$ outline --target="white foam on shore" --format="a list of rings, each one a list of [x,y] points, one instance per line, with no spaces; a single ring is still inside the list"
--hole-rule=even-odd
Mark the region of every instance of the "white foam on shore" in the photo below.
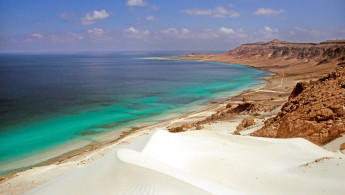
[[[124,148],[112,152],[101,159],[89,165],[62,176],[33,190],[28,194],[153,194],[157,193],[166,194],[294,194],[345,194],[345,155],[341,153],[330,152],[319,147],[306,140],[298,138],[294,139],[273,139],[242,136],[228,135],[207,131],[188,131],[183,133],[175,134],[160,130],[143,137]]]

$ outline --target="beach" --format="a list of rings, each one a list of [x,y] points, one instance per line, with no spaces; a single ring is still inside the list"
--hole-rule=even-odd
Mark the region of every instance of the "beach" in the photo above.
[[[75,182],[80,175],[89,174],[86,167],[93,166],[96,170],[99,162],[110,163],[102,157],[108,158],[117,152],[122,151],[123,155],[117,153],[121,161],[129,163],[132,154],[123,150],[118,149],[125,147],[141,152],[175,168],[171,170],[162,166],[160,170],[150,167],[156,172],[173,175],[179,180],[174,183],[178,188],[184,185],[178,182],[183,181],[197,187],[190,192],[212,192],[217,193],[232,189],[231,193],[279,193],[283,192],[286,194],[293,193],[292,186],[298,186],[296,190],[299,194],[308,193],[318,193],[323,194],[344,192],[345,186],[341,183],[345,179],[344,175],[337,173],[345,165],[344,154],[339,151],[342,141],[336,140],[327,147],[330,151],[325,150],[303,139],[296,139],[286,140],[250,137],[246,136],[261,128],[266,120],[276,115],[287,100],[295,86],[297,82],[315,79],[330,71],[328,67],[333,67],[335,63],[325,66],[317,67],[313,70],[306,68],[311,66],[306,63],[300,68],[291,68],[301,63],[301,60],[284,61],[285,64],[275,62],[275,66],[270,67],[274,62],[255,59],[247,60],[231,58],[223,54],[196,54],[168,59],[211,61],[244,64],[275,73],[274,75],[266,79],[267,84],[260,88],[248,90],[240,94],[218,102],[211,102],[207,108],[169,120],[123,131],[117,138],[105,143],[91,145],[56,158],[40,166],[16,173],[1,180],[0,187],[0,194],[21,194],[29,191],[47,182],[69,173],[73,174],[77,170],[84,170],[83,174],[67,177]],[[213,153],[205,149],[204,154],[206,164],[200,164],[197,159],[191,159],[191,154],[196,151],[200,152],[197,146],[210,138],[215,138],[207,145],[220,151],[219,156],[224,157],[224,163],[221,159],[215,160]],[[243,120],[252,116],[251,112],[234,112],[227,116],[220,113],[247,103],[255,106],[254,124],[238,129]],[[183,149],[194,148],[196,150],[185,151],[183,160],[190,161],[190,165],[181,163],[179,167],[177,162],[160,153],[167,151],[174,155],[181,154]],[[139,148],[133,149],[130,144],[139,143],[143,136],[147,140],[143,147],[152,144],[152,148],[162,146],[162,150],[156,151],[147,149],[147,154]],[[198,180],[198,176],[214,183],[207,189],[201,187],[204,181]],[[190,178],[176,173],[182,170],[184,172],[191,172],[196,178]],[[170,138],[177,141],[171,143],[170,147],[164,147],[164,140],[169,140]],[[57,186],[65,184],[58,179],[51,189],[57,189]],[[177,145],[187,143],[178,150],[171,149],[171,145]],[[159,180],[160,176],[156,174],[152,181],[152,185]],[[231,173],[240,177],[231,179],[225,175]],[[223,138],[227,146],[216,145]],[[222,167],[237,167],[231,168],[222,173]],[[243,166],[239,166],[242,161],[251,161]],[[182,133],[170,134],[165,131],[177,132],[177,130]],[[142,167],[154,165],[149,163],[145,165],[136,165]],[[259,151],[248,152],[252,149],[257,147]],[[295,181],[287,185],[284,180]],[[44,193],[44,188],[40,189],[35,192]],[[261,159],[258,164],[254,164],[255,159]],[[240,155],[247,152],[250,157]],[[256,170],[246,169],[257,166]],[[265,146],[272,147],[267,152]],[[232,158],[240,159],[233,163]],[[311,177],[316,177],[318,181],[314,181]],[[333,183],[329,185],[321,186],[325,183]],[[200,166],[193,170],[193,165]],[[136,163],[141,160],[136,160],[130,163]],[[306,180],[305,185],[299,182]],[[267,165],[273,161],[275,165]],[[214,170],[210,168],[216,163]],[[235,142],[239,148],[234,147]],[[264,161],[270,158],[272,161]]]
[[[127,131],[170,119],[205,108],[210,101],[218,101],[252,87],[262,86],[263,80],[269,73],[252,68],[243,66],[221,63],[176,60],[148,59],[142,56],[167,56],[172,55],[176,52],[144,52],[131,54],[130,52],[111,53],[92,54],[60,54],[56,56],[44,54],[34,55],[1,55],[1,59],[9,61],[0,65],[2,69],[1,78],[1,97],[0,141],[4,143],[0,149],[0,177],[35,166],[41,163],[53,162],[55,157],[84,147],[91,148],[98,144],[116,140],[121,131]],[[16,79],[19,74],[21,79]]]
[[[148,134],[157,129],[166,129],[179,126],[183,124],[189,124],[203,120],[215,113],[219,110],[224,108],[227,104],[231,102],[235,104],[242,102],[243,98],[255,97],[261,100],[264,97],[277,97],[283,92],[279,91],[277,93],[271,92],[268,93],[264,90],[271,90],[271,85],[274,89],[278,83],[279,79],[270,78],[267,85],[263,88],[250,90],[227,100],[220,102],[213,102],[205,109],[184,115],[174,119],[132,130],[124,130],[123,136],[120,135],[119,138],[107,143],[97,144],[91,145],[47,161],[42,166],[31,168],[31,169],[16,173],[6,178],[3,178],[1,182],[1,193],[6,193],[16,191],[16,193],[20,194],[61,175],[75,169],[86,165],[104,156],[110,152],[133,142],[143,136]],[[241,121],[244,116],[238,116],[231,120],[222,122],[212,123],[205,125],[204,129],[227,133],[233,133],[236,129],[236,127]],[[285,91],[285,97],[280,97],[273,102],[281,103],[285,101],[289,90],[293,87],[294,83],[290,83],[290,88]],[[286,85],[281,89],[285,89]],[[269,113],[266,117],[270,117]],[[271,115],[275,114],[273,111]]]

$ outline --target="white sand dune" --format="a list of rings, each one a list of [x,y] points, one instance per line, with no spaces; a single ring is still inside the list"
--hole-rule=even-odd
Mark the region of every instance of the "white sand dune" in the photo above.
[[[303,139],[271,139],[242,136],[226,135],[208,131],[192,131],[176,134],[172,134],[165,131],[159,130],[121,149],[117,150],[88,166],[79,169],[58,178],[33,190],[28,194],[345,194],[345,156],[341,153],[327,151]]]

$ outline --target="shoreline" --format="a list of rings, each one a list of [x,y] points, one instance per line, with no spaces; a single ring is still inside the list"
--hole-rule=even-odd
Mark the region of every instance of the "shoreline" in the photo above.
[[[94,142],[85,143],[89,141],[81,142],[84,140],[72,140],[63,144],[44,150],[40,153],[53,153],[48,155],[51,157],[42,157],[45,155],[35,154],[31,156],[25,157],[25,159],[19,163],[23,164],[25,162],[38,158],[45,158],[47,159],[36,163],[10,171],[0,176],[0,183],[5,180],[20,172],[22,172],[35,167],[39,167],[54,164],[60,164],[65,162],[72,158],[76,158],[84,153],[91,153],[99,149],[115,144],[126,136],[143,129],[164,128],[168,124],[174,123],[174,121],[182,119],[192,115],[215,111],[223,105],[225,101],[245,93],[248,91],[259,89],[265,87],[270,77],[274,74],[260,79],[266,83],[254,83],[252,87],[241,90],[223,92],[227,94],[222,94],[209,98],[214,100],[205,100],[201,105],[188,105],[195,111],[166,113],[154,117],[154,120],[147,122],[138,122],[131,125],[112,130],[103,134],[98,135],[90,138],[94,140]],[[186,62],[191,60],[182,60]],[[238,64],[236,64],[242,66],[244,65]]]
[[[231,101],[231,99],[246,93],[251,90],[256,90],[263,88],[267,85],[269,80],[275,74],[271,72],[269,73],[273,74],[261,79],[266,82],[263,84],[254,84],[254,88],[247,89],[234,91],[232,95],[222,95],[215,98],[218,100],[212,101],[206,101],[201,105],[197,106],[201,108],[199,108],[194,111],[190,112],[184,113],[183,114],[169,119],[164,119],[170,117],[164,116],[162,121],[161,119],[157,122],[139,122],[138,125],[133,125],[126,127],[120,128],[116,130],[97,136],[98,137],[103,137],[109,135],[113,138],[108,138],[103,142],[97,143],[93,143],[85,145],[80,148],[73,149],[67,152],[35,164],[20,168],[9,172],[0,177],[0,185],[11,179],[16,177],[29,170],[43,167],[53,165],[60,165],[66,163],[70,161],[83,161],[83,164],[87,162],[79,159],[85,159],[85,156],[97,156],[98,152],[103,150],[106,148],[110,148],[114,145],[121,145],[122,143],[126,144],[126,141],[122,141],[127,137],[133,135],[141,130],[146,132],[145,135],[154,130],[163,128],[165,129],[170,125],[180,124],[176,121],[182,120],[194,115],[204,115],[205,119],[210,113],[215,112],[223,106],[227,101]],[[179,60],[177,59],[171,59],[158,57],[154,59],[165,60]],[[89,161],[92,162],[96,160],[101,157],[94,157],[96,158]],[[218,63],[231,64],[225,62],[214,62]],[[181,60],[184,61],[196,61],[194,60]],[[52,150],[58,150],[58,146]],[[242,66],[246,66],[248,65],[236,64]],[[255,67],[251,67],[254,68],[261,70]],[[159,115],[158,117],[163,117]],[[262,71],[269,72],[264,70]]]
[[[297,82],[302,80],[311,79],[308,75],[284,76],[274,72],[250,65],[240,64],[238,65],[249,66],[272,73],[273,74],[263,79],[267,82],[262,86],[252,89],[248,89],[240,93],[230,97],[225,98],[216,103],[208,102],[209,105],[205,108],[192,112],[167,120],[132,129],[126,130],[118,131],[119,136],[114,140],[108,141],[104,143],[91,144],[76,150],[67,153],[38,164],[40,166],[16,172],[0,180],[0,186],[9,186],[5,183],[12,183],[12,190],[16,185],[22,189],[17,193],[26,192],[35,187],[79,167],[89,164],[99,159],[111,151],[133,142],[140,137],[149,133],[157,129],[167,129],[170,127],[175,127],[180,125],[189,124],[204,120],[221,110],[229,103],[236,104],[240,104],[245,99],[248,101],[264,101],[278,105],[274,110],[270,110],[265,116],[261,122],[261,126],[265,118],[273,117],[277,112],[277,108],[286,102],[288,96]],[[236,130],[236,126],[241,122],[244,117],[239,115],[235,115],[230,119],[231,127],[235,128],[232,133]],[[212,121],[202,128],[214,130],[216,129],[211,125],[217,125],[217,122],[212,123]],[[7,192],[11,190],[7,187],[0,191]],[[49,177],[45,174],[49,172]],[[228,62],[220,62],[223,63],[230,63]]]
[[[255,87],[265,85],[262,78],[261,74],[252,84],[242,87],[242,89],[237,89],[233,91],[226,91],[216,92],[215,95],[213,93],[201,100],[197,100],[179,108],[175,108],[165,111],[153,117],[147,117],[149,120],[140,121],[136,121],[130,124],[112,129],[108,132],[100,134],[88,136],[85,138],[77,138],[66,142],[43,150],[17,159],[9,161],[0,166],[0,168],[5,171],[0,176],[1,177],[6,177],[21,171],[29,169],[32,167],[50,164],[65,158],[69,158],[80,150],[89,150],[89,148],[100,147],[104,144],[109,144],[113,140],[117,140],[123,131],[130,131],[132,127],[137,128],[141,128],[153,125],[158,125],[167,121],[201,110],[206,109],[211,103],[215,101],[219,102],[230,97],[238,95],[248,88],[248,86],[253,86]],[[161,58],[152,58],[155,59],[164,60]]]

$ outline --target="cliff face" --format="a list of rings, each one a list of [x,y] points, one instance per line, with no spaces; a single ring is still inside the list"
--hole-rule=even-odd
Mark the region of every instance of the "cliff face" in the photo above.
[[[285,41],[273,40],[269,42],[261,42],[244,44],[228,52],[219,54],[195,53],[183,56],[168,58],[170,59],[191,60],[208,61],[223,62],[227,63],[248,65],[272,72],[280,76],[286,75],[284,76],[308,75],[309,78],[314,78],[327,73],[335,67],[338,62],[345,61],[345,40],[335,40],[322,42],[318,44],[314,43],[293,43]]]
[[[274,40],[269,42],[263,42],[244,44],[228,52],[227,54],[239,58],[249,58],[254,57],[261,58],[265,58],[268,60],[279,58],[282,60],[299,59],[299,60],[312,61],[318,65],[333,61],[338,61],[345,56],[345,40],[327,41],[319,43],[321,44],[309,43],[292,43],[284,41]]]
[[[251,134],[254,136],[266,137],[283,138],[300,137],[305,138],[318,145],[322,145],[338,137],[345,132],[345,70],[344,66],[340,64],[338,68],[333,72],[323,77],[316,81],[306,82],[301,82],[297,84],[291,94],[287,103],[282,108],[276,117],[273,118],[266,121],[264,127]]]

